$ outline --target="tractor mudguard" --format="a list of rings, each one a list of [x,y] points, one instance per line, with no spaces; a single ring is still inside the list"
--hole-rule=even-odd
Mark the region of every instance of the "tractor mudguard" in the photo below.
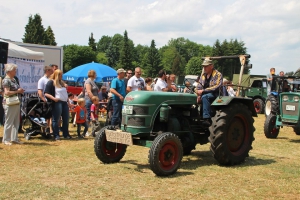
[[[219,106],[225,106],[231,104],[229,103],[238,102],[245,104],[249,109],[252,113],[252,116],[257,117],[257,114],[254,107],[253,103],[253,99],[252,98],[238,97],[224,96],[220,96],[216,98],[211,105],[212,106],[218,107]]]

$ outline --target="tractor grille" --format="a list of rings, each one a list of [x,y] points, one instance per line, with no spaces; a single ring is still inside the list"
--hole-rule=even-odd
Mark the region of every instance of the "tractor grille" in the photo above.
[[[135,117],[128,117],[127,124],[129,126],[145,126],[145,118]]]
[[[133,115],[147,115],[148,113],[149,107],[141,106],[133,106]]]
[[[299,103],[283,102],[282,105],[282,114],[285,115],[295,115],[297,116],[299,112]],[[286,110],[287,106],[295,106],[295,110]]]
[[[121,124],[125,124],[126,116],[128,116],[124,114],[123,113],[122,118]]]

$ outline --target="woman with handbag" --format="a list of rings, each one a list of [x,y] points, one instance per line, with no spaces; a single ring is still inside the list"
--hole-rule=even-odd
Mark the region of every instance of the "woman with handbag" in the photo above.
[[[5,114],[5,118],[4,129],[3,138],[2,142],[6,145],[11,145],[12,143],[21,144],[23,143],[18,139],[18,130],[20,122],[20,99],[19,95],[24,93],[25,90],[19,86],[17,82],[14,77],[15,77],[17,69],[17,65],[10,63],[5,65],[5,69],[6,75],[2,82],[3,91],[4,95],[3,104]]]
[[[47,100],[52,102],[52,124],[53,132],[55,139],[56,140],[60,140],[59,131],[59,122],[61,115],[62,117],[62,122],[63,136],[65,139],[69,139],[73,138],[69,135],[69,108],[68,95],[66,87],[66,85],[62,80],[62,76],[63,72],[62,71],[58,69],[54,71],[46,85],[44,93]]]
[[[84,83],[84,92],[86,105],[87,115],[87,121],[89,124],[90,120],[91,113],[92,97],[94,96],[98,96],[99,89],[95,82],[95,80],[97,76],[95,71],[93,70],[89,70],[88,74],[88,78]]]

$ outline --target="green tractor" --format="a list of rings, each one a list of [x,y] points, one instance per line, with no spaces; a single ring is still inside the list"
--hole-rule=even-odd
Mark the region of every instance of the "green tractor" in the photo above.
[[[300,95],[300,77],[296,76],[286,76],[282,77],[278,76],[274,76],[274,79],[280,80],[279,89],[276,91],[272,91],[271,96],[269,106],[265,109],[268,110],[268,115],[266,115],[264,126],[264,133],[267,138],[277,138],[281,127],[286,126],[292,127],[297,135],[300,135],[300,101],[299,103]]]
[[[255,108],[257,114],[263,114],[264,112],[265,107],[265,103],[267,96],[267,83],[266,76],[264,75],[256,75],[244,74],[242,77],[241,87],[243,85],[243,89],[244,95],[253,99],[254,108]],[[239,74],[234,74],[233,77],[233,84],[238,84],[239,78]]]
[[[96,135],[94,143],[94,151],[99,160],[105,163],[112,163],[119,162],[125,154],[128,145],[138,145],[150,148],[148,157],[151,170],[158,176],[166,176],[174,174],[180,166],[183,155],[188,155],[194,150],[197,144],[205,144],[210,142],[210,150],[214,158],[222,165],[234,165],[242,163],[249,155],[254,139],[254,133],[255,129],[253,125],[254,121],[253,116],[257,117],[252,98],[223,96],[221,91],[219,96],[212,102],[211,106],[214,111],[212,119],[212,124],[209,128],[204,126],[201,111],[201,105],[197,105],[197,96],[193,94],[173,92],[135,91],[127,94],[125,98],[122,113],[122,121],[120,129],[111,126],[107,126],[101,129]],[[244,70],[246,60],[250,55],[235,56],[210,57],[210,59],[240,59],[242,65],[241,70],[241,75]]]

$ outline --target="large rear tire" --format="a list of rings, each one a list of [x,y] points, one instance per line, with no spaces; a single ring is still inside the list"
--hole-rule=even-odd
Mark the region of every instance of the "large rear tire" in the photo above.
[[[216,115],[212,119],[212,126],[209,127],[210,133],[209,140],[211,144],[210,150],[213,154],[214,158],[222,165],[235,165],[243,162],[245,158],[249,156],[249,152],[252,148],[252,143],[254,140],[253,132],[254,134],[255,129],[253,125],[254,122],[251,111],[249,110],[247,106],[241,103],[233,103],[221,109],[216,111]]]
[[[264,112],[264,105],[265,107],[263,100],[258,98],[259,99],[254,99],[253,102],[255,110],[257,114],[263,114]]]
[[[177,135],[174,134],[169,132],[168,132],[160,134],[156,137],[151,146],[149,152],[149,161],[151,170],[158,176],[166,176],[174,174],[178,169],[181,163],[181,162],[183,155],[183,150],[181,142]]]
[[[280,127],[276,127],[276,115],[275,115],[271,113],[272,114],[268,115],[265,121],[264,126],[264,133],[266,137],[266,138],[270,138],[272,139],[277,138],[277,137],[279,133]]]
[[[279,107],[277,99],[274,95],[273,96],[272,94],[268,96],[265,103],[265,115],[266,117],[270,115],[272,112],[272,114],[276,114],[279,110]]]
[[[94,143],[94,150],[96,155],[98,159],[104,163],[108,163],[106,164],[118,162],[122,159],[126,152],[127,146],[128,145],[122,144],[109,142],[106,140],[106,136],[105,131],[107,127],[103,127],[99,132],[97,132]]]
[[[296,135],[300,135],[300,127],[293,127],[293,129]]]

